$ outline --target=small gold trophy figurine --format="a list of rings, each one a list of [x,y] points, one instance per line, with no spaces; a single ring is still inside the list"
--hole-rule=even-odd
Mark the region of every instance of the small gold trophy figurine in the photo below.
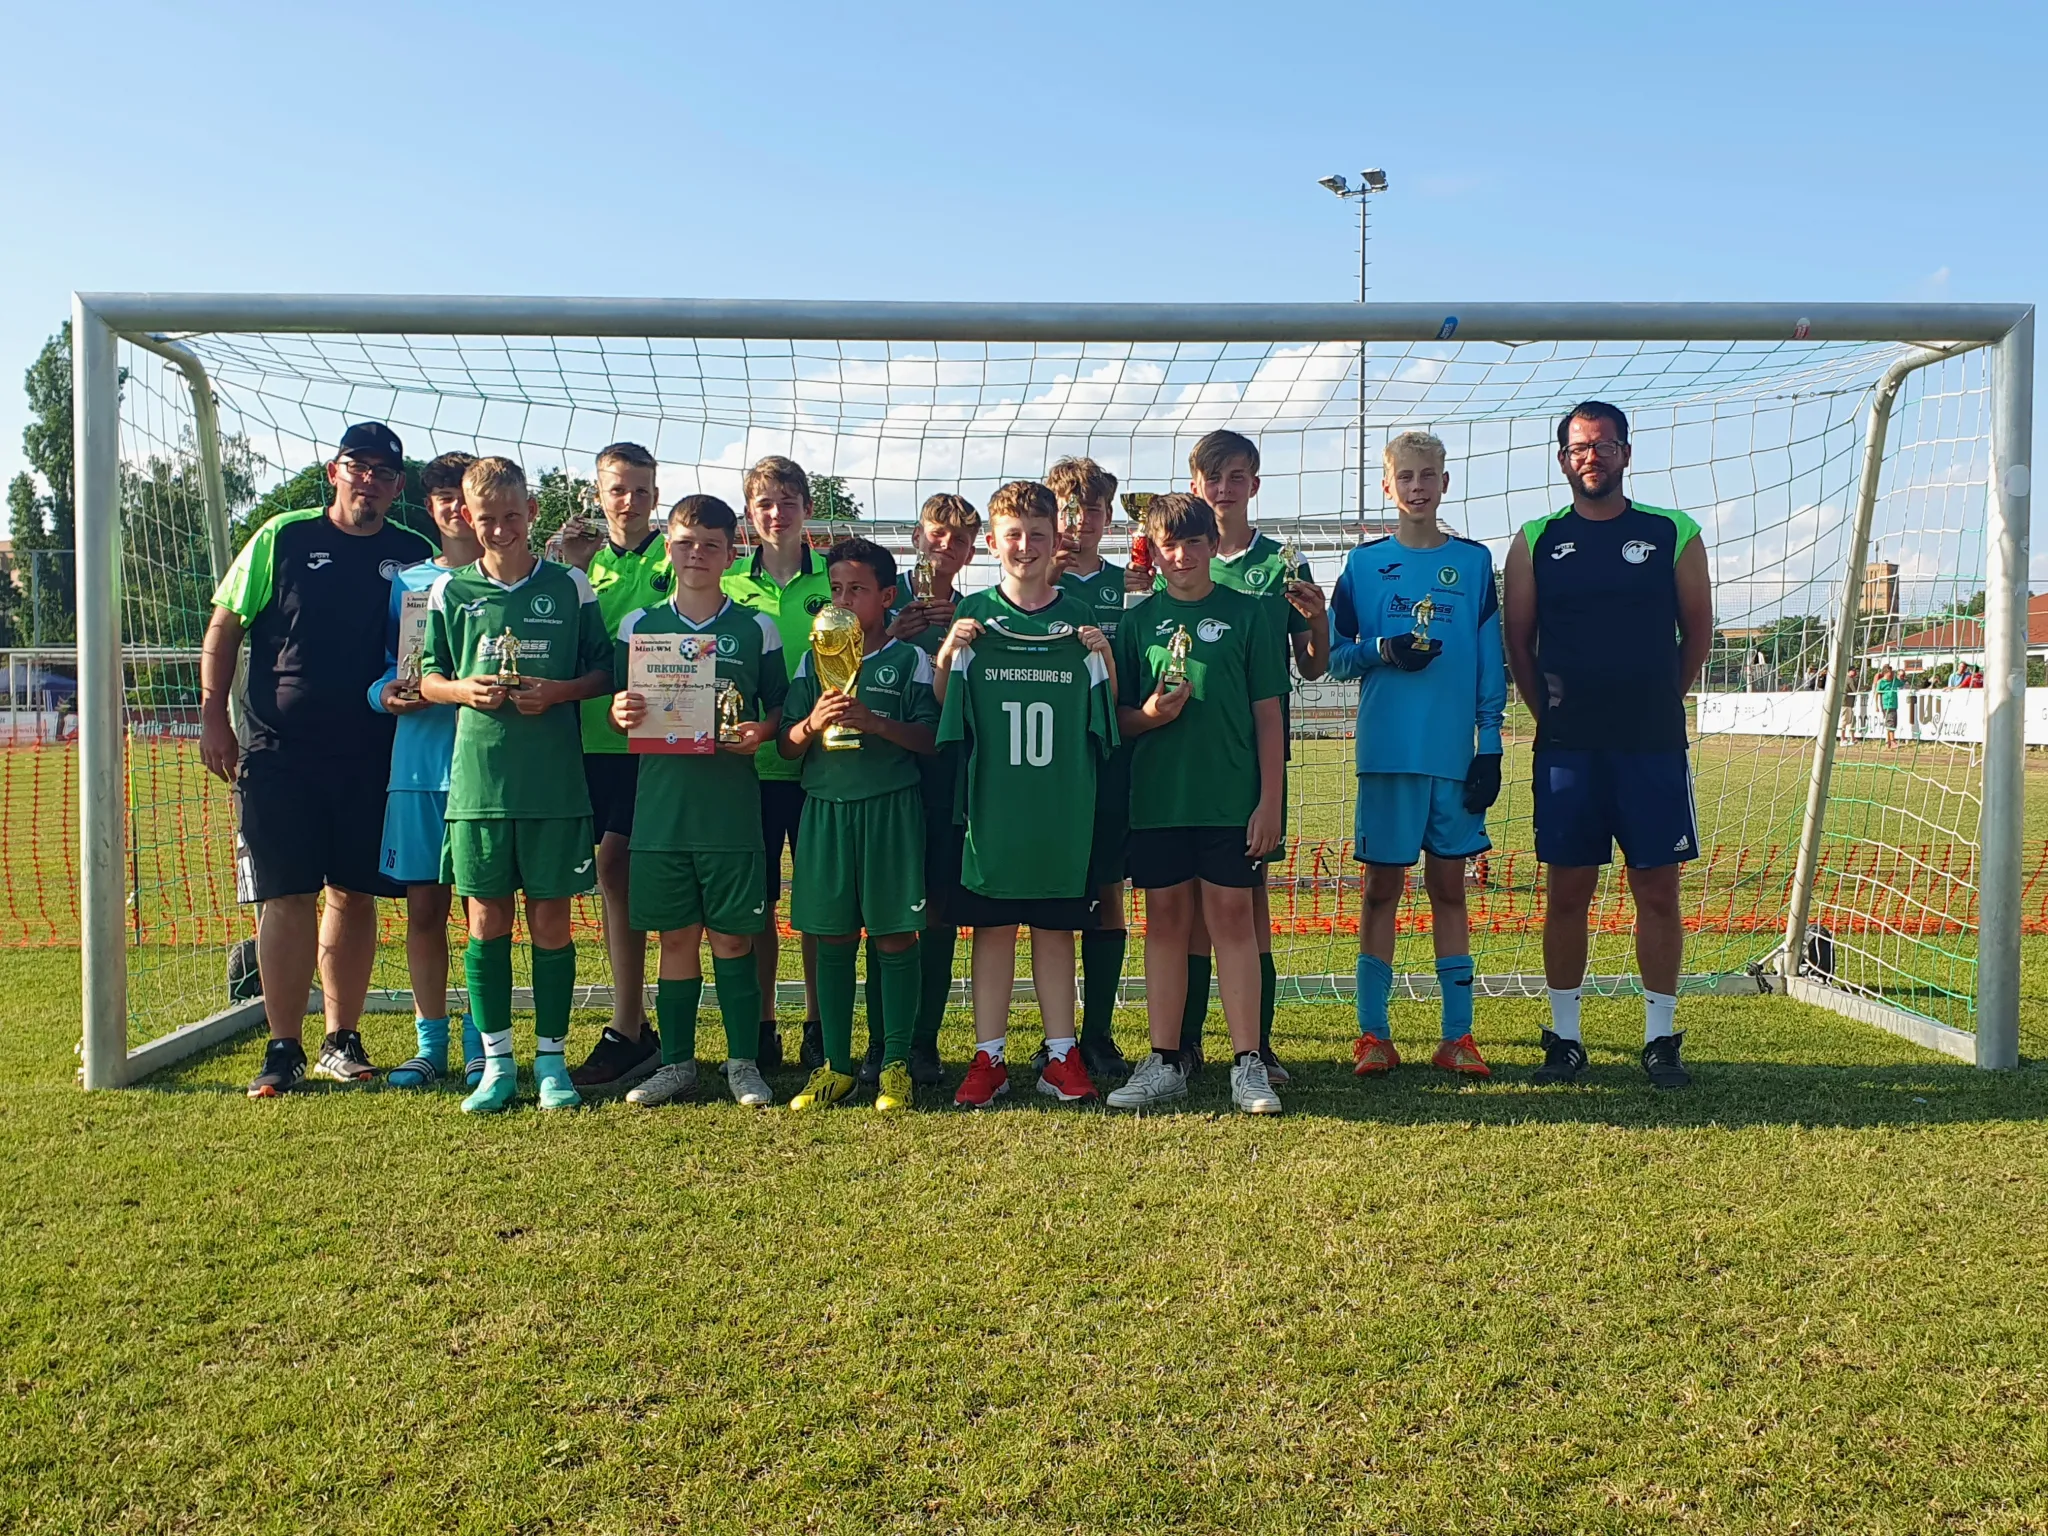
[[[1192,647],[1192,637],[1184,625],[1180,625],[1169,642],[1167,649],[1167,661],[1160,675],[1160,683],[1165,690],[1176,689],[1188,680],[1188,660]]]
[[[717,741],[726,744],[740,743],[744,700],[737,686],[729,680],[719,684],[716,699],[717,723]]]
[[[864,649],[864,637],[859,619],[850,611],[834,605],[821,609],[814,622],[811,639],[813,663],[823,689],[855,697]],[[823,733],[826,750],[854,749],[860,747],[860,731],[842,724],[833,724]]]
[[[415,638],[400,662],[396,678],[399,696],[407,700],[418,700],[421,696],[421,683],[423,675],[423,638]]]
[[[936,583],[935,565],[928,554],[920,553],[912,568],[910,576],[911,595],[913,602],[926,603],[931,601],[935,593]]]
[[[524,685],[518,665],[519,642],[509,625],[497,642],[498,664],[496,679],[497,685],[509,691],[516,691]]]
[[[1428,633],[1436,608],[1432,598],[1426,595],[1415,603],[1412,611],[1414,620],[1411,632],[1415,650],[1423,654],[1433,653],[1440,643],[1431,639]]]
[[[1060,503],[1058,531],[1061,544],[1077,546],[1083,517],[1082,507],[1078,495],[1072,495]]]
[[[1291,538],[1282,542],[1277,557],[1281,568],[1280,587],[1284,591],[1286,587],[1297,579],[1301,563],[1298,550]]]

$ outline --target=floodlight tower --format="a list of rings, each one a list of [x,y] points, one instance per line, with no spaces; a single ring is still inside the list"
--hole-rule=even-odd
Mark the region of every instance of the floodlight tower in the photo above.
[[[1317,183],[1341,199],[1357,201],[1359,214],[1359,301],[1362,306],[1366,302],[1368,266],[1368,212],[1370,195],[1387,191],[1388,179],[1383,169],[1370,168],[1360,172],[1360,185],[1352,187],[1344,175],[1335,174],[1321,178]],[[1357,447],[1359,521],[1362,529],[1365,519],[1367,483],[1366,414],[1367,391],[1365,342],[1360,341],[1358,365],[1358,442]]]

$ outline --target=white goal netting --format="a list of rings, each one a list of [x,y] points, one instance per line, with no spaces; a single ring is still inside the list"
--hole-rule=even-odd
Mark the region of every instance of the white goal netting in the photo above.
[[[573,500],[601,445],[631,438],[656,453],[663,504],[701,490],[738,502],[742,470],[765,453],[787,454],[828,481],[832,528],[871,522],[900,549],[923,497],[956,490],[973,501],[1068,454],[1092,455],[1133,492],[1184,487],[1193,441],[1225,425],[1256,440],[1264,458],[1256,521],[1300,546],[1327,589],[1348,549],[1393,516],[1378,488],[1378,448],[1393,431],[1423,426],[1449,445],[1448,524],[1503,554],[1515,528],[1566,499],[1554,456],[1557,418],[1582,398],[1612,400],[1631,414],[1636,499],[1691,512],[1712,553],[1718,631],[1696,718],[1697,797],[1704,855],[1684,877],[1688,987],[1719,986],[1764,961],[1782,936],[1815,732],[1815,680],[1841,600],[1870,387],[1907,347],[1836,343],[1428,343],[1364,348],[1366,486],[1357,484],[1360,348],[1342,343],[1001,344],[257,334],[187,336],[215,382],[235,544],[261,516],[318,498],[317,466],[353,420],[389,421],[417,461],[453,449],[515,457],[555,509]],[[1981,652],[1988,393],[1982,353],[1963,353],[1910,376],[1892,422],[1850,719],[1824,835],[1813,920],[1835,982],[1964,1029],[1972,1017],[1979,753],[1949,680]],[[157,356],[124,343],[121,431],[129,720],[130,1039],[142,1042],[223,1007],[225,947],[252,931],[232,892],[230,795],[198,767],[194,659],[211,587],[187,383]],[[1360,887],[1351,854],[1353,687],[1312,683],[1297,690],[1287,844],[1272,885],[1278,967],[1301,996],[1342,990],[1353,970]],[[1539,975],[1542,886],[1530,824],[1528,719],[1511,709],[1506,791],[1490,822],[1495,849],[1468,870],[1477,968],[1503,988]],[[67,899],[62,857],[42,853],[9,884],[13,942],[62,941]],[[13,753],[7,806],[63,804],[62,737]],[[1610,875],[1595,906],[1594,972],[1613,979],[1632,972],[1625,893]],[[1402,914],[1399,972],[1427,973],[1427,913],[1418,889]],[[1906,673],[1905,723],[1888,746],[1873,686],[1887,661]],[[375,986],[395,997],[405,990],[400,915],[391,910]],[[583,979],[604,982],[594,902],[579,911]],[[970,588],[994,579],[985,551],[965,574]],[[428,529],[413,486],[399,514]],[[1128,527],[1118,524],[1103,553],[1123,559]]]

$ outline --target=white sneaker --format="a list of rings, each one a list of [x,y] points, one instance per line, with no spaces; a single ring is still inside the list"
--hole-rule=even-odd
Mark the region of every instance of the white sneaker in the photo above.
[[[767,1107],[773,1104],[773,1094],[755,1060],[729,1059],[724,1067],[727,1085],[736,1103],[746,1107]]]
[[[1155,1049],[1138,1064],[1127,1081],[1108,1095],[1106,1101],[1110,1107],[1122,1109],[1143,1109],[1156,1107],[1188,1098],[1186,1078],[1177,1062]]]
[[[694,1096],[698,1087],[699,1069],[695,1059],[672,1063],[665,1063],[626,1094],[626,1102],[637,1106],[652,1107]]]
[[[1231,1090],[1234,1104],[1241,1111],[1253,1114],[1280,1114],[1284,1107],[1271,1082],[1265,1062],[1256,1052],[1246,1056],[1241,1063],[1232,1065]]]

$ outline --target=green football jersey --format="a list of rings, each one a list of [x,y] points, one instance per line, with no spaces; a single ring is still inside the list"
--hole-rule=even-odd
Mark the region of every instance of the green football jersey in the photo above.
[[[858,747],[828,750],[821,739],[813,739],[801,760],[801,784],[807,795],[835,802],[852,802],[919,786],[919,756],[869,733],[860,735]],[[882,718],[936,727],[940,712],[932,687],[934,673],[931,657],[907,642],[888,640],[864,659],[855,690],[857,699]],[[791,681],[784,703],[785,726],[809,715],[822,693],[810,651],[806,651]]]
[[[521,582],[505,587],[485,574],[481,563],[447,573],[430,589],[423,673],[455,679],[497,675],[506,631],[511,632],[521,678],[567,681],[593,671],[610,672],[612,648],[588,580],[580,570],[544,560]],[[583,774],[578,706],[564,703],[537,715],[521,714],[509,700],[497,710],[458,709],[446,820],[553,818],[587,816],[592,812]]]
[[[1272,627],[1273,642],[1279,651],[1283,672],[1292,664],[1291,636],[1309,632],[1309,620],[1286,599],[1285,586],[1292,580],[1312,580],[1312,573],[1306,562],[1297,561],[1292,572],[1287,569],[1279,542],[1256,530],[1252,542],[1234,558],[1212,557],[1211,576],[1217,585],[1265,599],[1276,621]],[[1287,754],[1291,759],[1291,683],[1281,695]]]
[[[1032,641],[1013,638],[990,626],[976,643],[953,656],[938,739],[966,743],[964,788],[957,802],[966,827],[962,877],[963,886],[988,897],[1017,900],[1074,898],[1087,894],[1098,770],[1117,742],[1109,668],[1074,635]]]
[[[1093,615],[1092,621],[1113,642],[1125,611],[1125,569],[1105,561],[1097,572],[1084,576],[1069,572],[1061,577],[1059,585],[1062,591],[1073,595],[1087,605]]]
[[[1177,720],[1133,738],[1131,824],[1133,829],[1244,825],[1256,807],[1261,790],[1252,704],[1256,701],[1285,696],[1289,684],[1283,649],[1272,639],[1277,617],[1270,602],[1218,585],[1200,602],[1183,602],[1159,591],[1128,612],[1116,646],[1120,704],[1137,708],[1153,691],[1169,658],[1168,645],[1183,627],[1192,642],[1186,666],[1192,693]]]
[[[798,569],[786,586],[779,585],[765,567],[760,548],[746,554],[721,577],[724,590],[735,602],[770,616],[780,627],[786,669],[793,680],[802,657],[808,650],[810,629],[815,616],[830,603],[829,579],[823,555],[806,545]],[[797,781],[802,771],[800,761],[783,759],[771,746],[756,755],[756,771],[763,780]]]
[[[1056,587],[1050,604],[1029,611],[1012,602],[998,585],[961,598],[956,607],[956,619],[974,619],[989,631],[1010,639],[1038,640],[1071,636],[1078,628],[1099,622],[1092,608],[1071,592]]]
[[[631,848],[637,851],[678,852],[752,852],[764,849],[760,818],[760,778],[750,757],[722,750],[707,754],[649,753],[642,756],[638,774]],[[734,684],[742,696],[742,719],[759,721],[782,706],[787,690],[780,631],[772,618],[728,600],[718,614],[700,626],[681,614],[672,600],[627,615],[619,624],[613,672],[622,689],[629,676],[629,642],[634,634],[715,635],[718,682]],[[759,750],[775,752],[772,737]],[[617,741],[625,737],[608,725]]]
[[[662,529],[654,528],[638,548],[629,550],[608,542],[593,555],[587,575],[608,635],[617,638],[621,622],[628,614],[656,607],[673,593],[676,582]],[[587,753],[622,753],[628,750],[623,737],[609,725],[609,698],[598,698],[582,702],[582,750]]]

